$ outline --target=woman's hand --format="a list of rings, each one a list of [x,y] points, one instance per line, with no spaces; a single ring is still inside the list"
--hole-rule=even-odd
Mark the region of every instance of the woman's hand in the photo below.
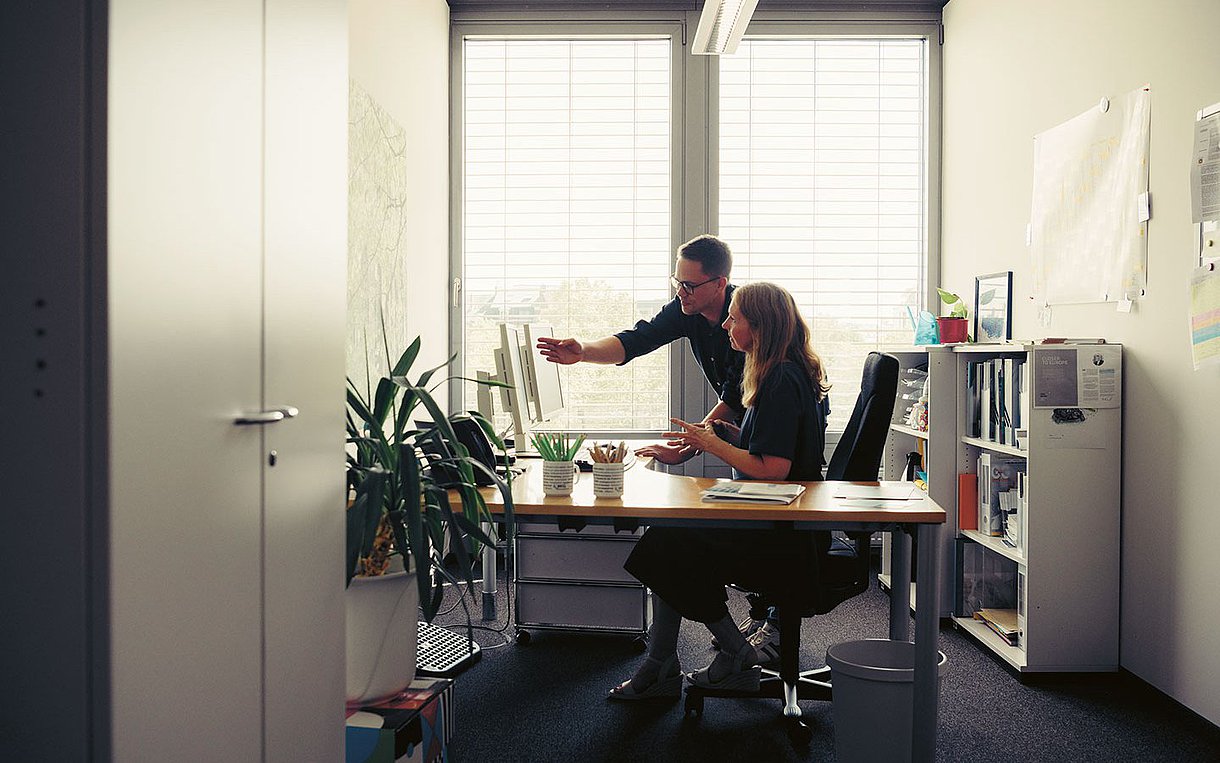
[[[677,418],[671,418],[670,422],[678,427],[678,430],[662,433],[662,436],[671,439],[670,445],[679,444],[715,454],[722,447],[728,443],[718,437],[710,423],[690,423]]]

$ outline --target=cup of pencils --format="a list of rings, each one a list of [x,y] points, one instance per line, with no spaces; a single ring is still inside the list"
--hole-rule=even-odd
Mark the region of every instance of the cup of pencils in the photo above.
[[[574,440],[569,435],[560,433],[539,433],[531,436],[532,443],[543,459],[542,483],[544,495],[551,496],[566,496],[572,493],[576,468],[573,460],[584,440],[583,434]]]
[[[604,445],[593,444],[588,450],[592,460],[593,490],[595,497],[621,497],[624,489],[624,461],[628,450],[623,440],[617,445],[608,443]]]

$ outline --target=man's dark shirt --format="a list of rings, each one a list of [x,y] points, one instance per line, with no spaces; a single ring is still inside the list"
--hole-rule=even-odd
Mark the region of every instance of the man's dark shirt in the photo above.
[[[741,396],[740,382],[745,358],[744,353],[732,349],[727,332],[721,327],[727,316],[732,293],[736,286],[730,285],[726,288],[724,305],[719,321],[713,326],[701,314],[687,315],[682,312],[680,300],[676,297],[668,303],[650,320],[637,322],[634,328],[617,333],[625,351],[624,363],[651,352],[680,338],[688,339],[693,356],[721,400],[732,409],[739,421],[744,412]]]

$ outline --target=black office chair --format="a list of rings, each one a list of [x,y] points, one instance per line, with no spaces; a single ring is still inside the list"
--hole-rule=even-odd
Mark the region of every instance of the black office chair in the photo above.
[[[797,699],[831,700],[830,667],[803,672],[799,670],[801,618],[827,613],[840,603],[867,590],[870,581],[869,532],[860,532],[830,539],[829,548],[800,570],[780,571],[775,577],[775,586],[759,592],[775,604],[780,627],[780,671],[765,670],[758,693],[687,687],[685,705],[687,718],[702,715],[704,697],[769,697],[784,700],[784,715],[794,742],[808,743],[811,732],[801,721]],[[876,481],[893,412],[900,370],[897,358],[873,351],[864,362],[860,392],[847,425],[831,457],[825,476],[827,480]]]

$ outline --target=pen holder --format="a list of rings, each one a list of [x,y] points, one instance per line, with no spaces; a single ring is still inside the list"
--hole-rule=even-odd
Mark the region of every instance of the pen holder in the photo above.
[[[543,491],[546,496],[569,496],[573,491],[575,466],[573,461],[552,461],[544,460],[542,464],[543,470],[542,475]]]
[[[593,481],[593,492],[596,497],[621,497],[624,489],[624,462],[600,463],[596,462],[592,465]]]

